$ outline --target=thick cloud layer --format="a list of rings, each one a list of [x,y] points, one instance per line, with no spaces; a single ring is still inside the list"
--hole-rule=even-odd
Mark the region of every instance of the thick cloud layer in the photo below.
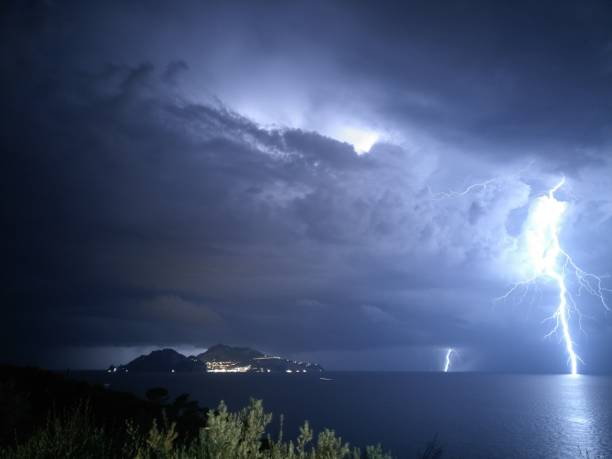
[[[560,196],[571,203],[562,233],[563,243],[582,267],[602,275],[611,271],[612,194],[609,127],[612,29],[604,4],[543,4],[506,9],[475,3],[468,7],[396,6],[372,10],[361,4],[229,4],[105,2],[95,6],[65,3],[7,7],[2,16],[2,100],[3,199],[7,249],[0,359],[54,366],[99,366],[154,346],[205,347],[218,341],[255,346],[267,351],[315,359],[333,368],[438,369],[447,346],[459,349],[459,368],[507,371],[565,371],[566,361],[557,338],[541,339],[552,325],[541,322],[556,308],[554,287],[544,282],[534,290],[502,302],[492,301],[526,274],[521,233],[532,202],[564,174],[569,179]],[[577,346],[589,372],[611,371],[612,322],[597,300],[581,295],[584,334],[576,331]],[[360,133],[378,139],[367,154],[357,154]]]

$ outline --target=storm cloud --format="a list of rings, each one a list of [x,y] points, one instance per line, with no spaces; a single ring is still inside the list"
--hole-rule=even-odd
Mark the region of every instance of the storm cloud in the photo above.
[[[563,175],[569,180],[562,197],[571,203],[561,236],[579,264],[600,275],[612,271],[612,171],[609,122],[612,103],[612,14],[605,2],[498,6],[477,2],[448,6],[429,2],[373,8],[364,3],[307,3],[99,2],[16,3],[2,11],[2,139],[5,275],[0,360],[55,366],[100,366],[149,346],[205,347],[218,342],[253,346],[271,352],[314,359],[331,368],[384,369],[436,369],[445,347],[458,348],[463,370],[563,371],[566,363],[557,338],[542,339],[551,326],[542,322],[554,309],[554,291],[545,282],[523,301],[493,301],[521,278],[521,231],[532,201]],[[577,344],[589,372],[611,371],[612,322],[597,302],[585,295],[579,299],[585,315]],[[364,148],[362,137],[374,139]]]

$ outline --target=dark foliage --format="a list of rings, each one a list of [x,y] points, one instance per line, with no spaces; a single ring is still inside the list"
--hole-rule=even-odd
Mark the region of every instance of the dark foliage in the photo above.
[[[84,458],[99,459],[129,458],[146,459],[392,459],[380,446],[368,446],[363,450],[348,444],[332,430],[326,429],[316,434],[305,421],[295,441],[283,441],[282,423],[277,437],[273,440],[268,431],[273,414],[265,412],[262,401],[252,399],[248,406],[237,412],[230,412],[222,401],[215,411],[203,409],[185,393],[170,401],[167,389],[158,387],[149,389],[146,394],[147,400],[140,399],[131,394],[107,390],[103,387],[73,380],[66,375],[30,368],[0,366],[0,457],[10,459],[80,459]],[[428,459],[440,459],[442,452],[435,444],[435,438],[418,457]]]
[[[10,366],[0,366],[0,447],[15,445],[30,437],[35,431],[45,426],[50,416],[60,415],[66,411],[74,410],[85,405],[93,423],[107,433],[117,448],[127,440],[126,422],[129,421],[134,428],[140,432],[148,432],[154,420],[158,423],[175,423],[178,437],[183,441],[187,442],[196,437],[200,429],[205,426],[207,410],[199,407],[196,401],[190,400],[187,394],[180,395],[173,402],[169,402],[167,389],[155,388],[148,391],[149,400],[143,400],[130,393],[111,391],[101,386],[71,379],[68,374],[62,374],[34,368],[25,368]]]

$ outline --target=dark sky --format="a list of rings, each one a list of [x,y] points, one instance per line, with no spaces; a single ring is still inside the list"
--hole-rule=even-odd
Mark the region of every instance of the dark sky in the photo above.
[[[494,301],[530,271],[524,245],[534,202],[564,175],[568,181],[557,197],[568,203],[560,234],[562,246],[586,272],[612,274],[612,8],[609,2],[351,2],[54,1],[3,2],[0,27],[3,256],[4,279],[0,339],[0,360],[56,367],[99,367],[122,362],[152,347],[171,346],[189,352],[222,342],[319,362],[336,369],[438,370],[448,346],[457,350],[456,370],[566,372],[568,363],[558,334],[547,338],[558,295],[553,283],[544,279],[504,301]],[[572,280],[570,286],[582,314],[573,311],[571,325],[583,372],[612,372],[612,314]]]

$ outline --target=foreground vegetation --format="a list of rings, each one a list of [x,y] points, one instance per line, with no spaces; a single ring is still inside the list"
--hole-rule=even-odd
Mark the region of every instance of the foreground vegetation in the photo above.
[[[143,459],[304,459],[390,459],[390,455],[384,453],[380,446],[368,447],[363,451],[357,448],[352,448],[331,430],[324,430],[316,437],[307,422],[303,425],[296,441],[284,441],[280,438],[274,440],[265,432],[272,415],[265,413],[261,402],[253,400],[249,406],[236,413],[229,412],[223,404],[208,414],[206,427],[202,428],[196,438],[187,443],[180,441],[175,423],[159,425],[155,420],[149,431],[143,435],[129,421],[126,426],[128,438],[121,447],[100,428],[94,424],[86,406],[78,407],[75,411],[50,417],[44,427],[38,430],[23,444],[2,451],[2,457],[9,459],[44,458],[107,458],[121,457]]]
[[[0,367],[0,427],[0,457],[9,459],[36,458],[42,459],[61,458],[212,459],[391,459],[380,446],[369,446],[362,450],[345,443],[333,430],[324,430],[316,434],[305,421],[296,440],[283,440],[282,416],[274,439],[270,434],[271,414],[265,412],[261,401],[252,400],[248,406],[237,412],[230,412],[223,402],[214,411],[201,408],[185,394],[170,402],[166,389],[158,388],[148,391],[146,400],[63,378],[59,375],[38,370]],[[441,450],[432,443],[416,457],[436,459],[441,457]],[[49,407],[45,417],[37,415]]]

